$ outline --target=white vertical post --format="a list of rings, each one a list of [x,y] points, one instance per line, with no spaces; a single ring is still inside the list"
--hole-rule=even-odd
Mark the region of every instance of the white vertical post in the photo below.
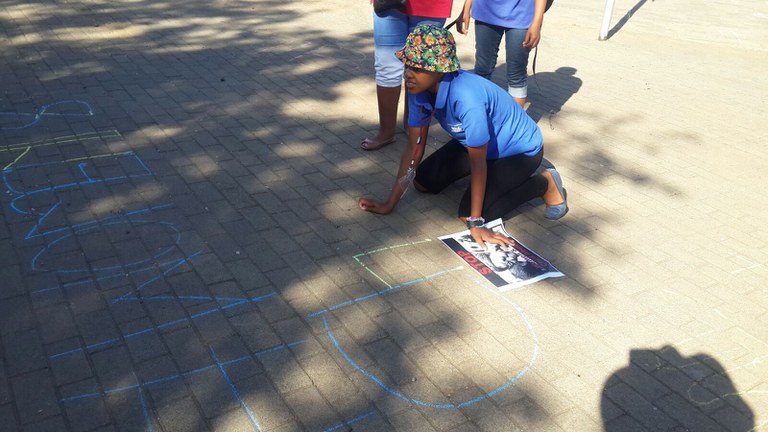
[[[614,0],[606,0],[604,15],[600,32],[599,36],[599,40],[603,41],[607,39],[610,23],[611,18],[614,4]]]

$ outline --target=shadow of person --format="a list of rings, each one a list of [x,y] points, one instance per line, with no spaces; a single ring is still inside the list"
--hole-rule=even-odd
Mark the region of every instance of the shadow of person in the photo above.
[[[666,346],[658,350],[631,350],[629,357],[629,365],[611,375],[604,385],[601,400],[601,412],[605,432],[647,431],[751,431],[754,427],[754,414],[739,395],[724,369],[713,357],[703,354],[684,357],[674,347]]]
[[[527,100],[529,104],[526,109],[529,115],[535,122],[539,123],[543,119],[549,119],[558,113],[569,99],[573,95],[578,92],[582,84],[582,80],[575,76],[577,70],[572,67],[564,66],[559,68],[554,72],[538,72],[534,75],[529,75],[528,80],[528,96]],[[540,124],[540,128],[547,126]]]

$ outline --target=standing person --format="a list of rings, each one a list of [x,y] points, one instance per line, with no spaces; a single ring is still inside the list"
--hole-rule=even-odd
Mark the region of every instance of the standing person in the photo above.
[[[408,0],[405,7],[401,10],[389,10],[380,15],[373,13],[373,21],[375,74],[379,121],[379,131],[373,138],[365,138],[360,145],[365,150],[377,150],[395,141],[397,114],[403,76],[403,64],[394,56],[395,52],[403,46],[409,33],[419,24],[426,23],[442,26],[451,13],[453,0]]]
[[[541,37],[540,33],[547,0],[465,0],[462,16],[458,28],[462,34],[469,34],[470,16],[475,19],[475,73],[490,80],[497,62],[502,35],[505,39],[507,69],[507,79],[508,91],[519,105],[524,107],[527,97],[527,68],[530,51],[538,45]]]
[[[493,83],[474,74],[460,70],[453,37],[447,29],[430,25],[419,25],[408,37],[406,44],[396,55],[405,65],[405,84],[409,94],[408,145],[402,156],[396,180],[386,201],[382,202],[369,198],[359,198],[358,205],[362,210],[386,215],[393,210],[412,181],[416,191],[438,193],[453,182],[470,175],[470,184],[459,203],[458,216],[466,224],[477,244],[485,249],[485,242],[511,246],[511,240],[484,227],[484,221],[502,217],[525,202],[540,196],[546,205],[544,216],[552,220],[562,218],[568,211],[566,196],[559,173],[553,169],[544,170],[541,174],[534,174],[543,157],[543,137],[538,126],[512,98],[508,93]],[[433,116],[453,139],[422,161],[430,122]]]

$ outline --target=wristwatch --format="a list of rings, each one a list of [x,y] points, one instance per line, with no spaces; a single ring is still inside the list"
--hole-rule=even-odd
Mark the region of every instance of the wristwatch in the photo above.
[[[484,228],[485,221],[483,217],[479,217],[471,216],[466,218],[467,229],[476,228]]]

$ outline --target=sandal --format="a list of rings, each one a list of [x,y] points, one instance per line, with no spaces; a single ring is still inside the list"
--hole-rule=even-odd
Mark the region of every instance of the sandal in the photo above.
[[[378,150],[394,142],[395,138],[393,137],[392,139],[377,144],[372,140],[368,138],[363,139],[360,146],[364,150],[369,151],[373,151]]]

